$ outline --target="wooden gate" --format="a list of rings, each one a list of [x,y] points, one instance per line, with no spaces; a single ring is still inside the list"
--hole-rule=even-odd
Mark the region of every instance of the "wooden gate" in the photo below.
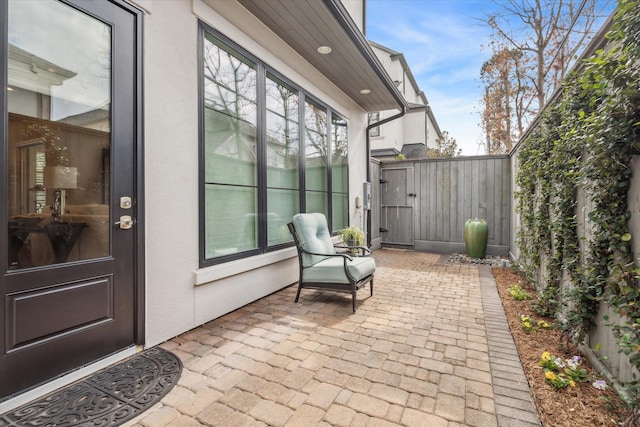
[[[383,244],[399,245],[406,246],[413,246],[414,242],[414,217],[413,206],[416,195],[414,191],[414,171],[413,167],[398,167],[396,168],[382,168],[380,176],[380,186],[381,208],[380,229]]]

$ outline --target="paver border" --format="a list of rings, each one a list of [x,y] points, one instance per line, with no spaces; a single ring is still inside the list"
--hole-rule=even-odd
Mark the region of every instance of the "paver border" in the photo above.
[[[489,360],[492,378],[496,415],[499,426],[512,427],[527,427],[542,426],[531,398],[531,393],[528,381],[522,368],[520,358],[508,325],[496,284],[489,266],[478,266],[479,277],[487,338],[487,344],[489,348]]]

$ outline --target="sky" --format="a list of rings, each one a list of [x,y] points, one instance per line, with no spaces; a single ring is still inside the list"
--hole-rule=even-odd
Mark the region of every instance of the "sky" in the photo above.
[[[492,56],[489,48],[485,48],[489,45],[490,28],[479,20],[497,6],[489,0],[366,0],[366,37],[372,41],[404,54],[412,73],[431,106],[441,131],[447,131],[456,141],[463,155],[485,154],[484,137],[480,123],[481,103],[483,90],[480,75],[481,65]]]

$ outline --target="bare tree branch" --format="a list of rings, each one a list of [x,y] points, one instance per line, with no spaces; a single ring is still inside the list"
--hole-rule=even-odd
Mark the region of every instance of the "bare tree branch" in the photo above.
[[[566,72],[573,63],[577,54],[595,32],[594,25],[603,15],[602,11],[608,9],[612,12],[614,0],[494,0],[494,11],[479,19],[493,30],[491,47],[493,56],[481,69],[481,76],[486,88],[483,100],[485,111],[482,116],[488,149],[493,150],[498,147],[507,148],[522,134],[530,119],[543,109],[548,98],[560,85]]]

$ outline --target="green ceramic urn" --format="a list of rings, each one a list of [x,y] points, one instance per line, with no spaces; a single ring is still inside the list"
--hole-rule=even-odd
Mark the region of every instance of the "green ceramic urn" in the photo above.
[[[483,219],[468,219],[464,225],[464,236],[467,252],[468,255],[473,258],[483,258],[485,257],[488,238],[488,223]]]

